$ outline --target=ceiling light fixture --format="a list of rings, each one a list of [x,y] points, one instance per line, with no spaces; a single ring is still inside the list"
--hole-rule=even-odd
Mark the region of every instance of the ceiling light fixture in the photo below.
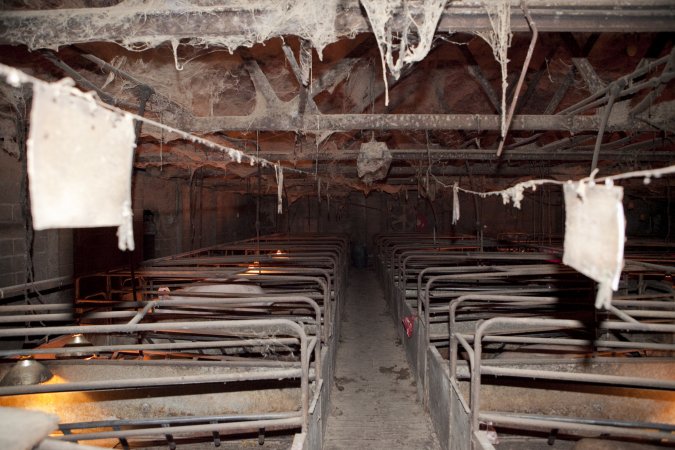
[[[0,382],[0,386],[8,386],[31,385],[39,384],[49,380],[54,376],[49,369],[43,364],[33,359],[22,359],[17,362],[5,375]]]

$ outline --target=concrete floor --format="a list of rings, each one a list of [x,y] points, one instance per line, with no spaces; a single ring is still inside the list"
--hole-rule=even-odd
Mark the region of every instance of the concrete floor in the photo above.
[[[386,309],[384,298],[374,272],[370,270],[352,270],[347,281],[348,287],[347,299],[344,311],[340,344],[338,348],[335,381],[331,398],[331,408],[323,447],[328,450],[345,449],[440,449],[429,417],[417,400],[415,383],[396,333],[390,314]]]

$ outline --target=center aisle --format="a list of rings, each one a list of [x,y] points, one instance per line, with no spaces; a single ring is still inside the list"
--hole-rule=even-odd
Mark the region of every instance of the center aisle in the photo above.
[[[348,289],[342,322],[341,337],[337,355],[335,382],[331,397],[331,409],[327,424],[324,445],[325,450],[348,449],[440,449],[429,417],[417,400],[415,383],[406,360],[403,348],[398,340],[390,314],[386,310],[384,298],[374,272],[369,270],[352,270],[347,281]]]

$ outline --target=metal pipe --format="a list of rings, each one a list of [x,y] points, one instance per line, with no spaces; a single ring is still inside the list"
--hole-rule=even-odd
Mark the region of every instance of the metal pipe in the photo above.
[[[502,153],[507,133],[511,123],[518,100],[519,94],[526,75],[538,36],[538,31],[534,22],[524,2],[521,2],[521,8],[532,32],[532,37],[524,63],[515,89],[514,94],[508,113],[504,130],[504,134],[500,140],[496,156],[500,157]]]
[[[484,375],[489,375],[520,378],[548,380],[555,381],[565,381],[631,388],[637,388],[659,390],[675,390],[675,381],[668,380],[648,379],[641,377],[631,377],[599,374],[575,373],[542,370],[522,369],[483,365],[480,372]]]
[[[139,323],[148,312],[157,305],[157,301],[151,301],[146,303],[142,310],[138,311],[134,316],[127,324],[131,325]],[[134,294],[134,299],[135,297],[135,292]]]
[[[618,81],[610,85],[607,105],[601,119],[593,154],[591,168],[590,172],[592,173],[597,167],[599,156],[601,146],[607,124],[608,123],[612,108],[617,97],[618,97],[625,86],[625,81],[619,79]]]
[[[103,334],[119,332],[126,333],[165,330],[211,330],[234,329],[246,331],[249,329],[254,332],[279,332],[283,330],[290,331],[300,336],[305,334],[303,329],[297,323],[284,319],[251,319],[253,320],[230,321],[205,321],[183,322],[144,323],[131,325],[125,324],[87,326],[69,326],[26,328],[14,328],[0,329],[0,337],[52,335],[73,334]],[[260,330],[254,330],[257,326]]]
[[[457,364],[457,355],[456,340],[459,339],[458,334],[455,330],[456,326],[456,312],[460,305],[467,301],[505,302],[517,302],[521,301],[529,303],[534,302],[540,302],[540,304],[555,304],[560,300],[555,297],[522,297],[507,295],[473,294],[469,294],[457,298],[449,302],[449,332],[450,336],[449,345],[449,360],[451,373],[455,373]]]
[[[633,117],[639,114],[643,111],[650,107],[655,99],[660,95],[662,91],[665,86],[663,85],[656,88],[648,94],[635,106],[630,110],[629,115]],[[662,75],[666,74],[668,72],[673,70],[673,65],[675,65],[675,51],[671,50],[670,57],[668,61],[663,68]]]
[[[675,351],[675,344],[667,344],[635,342],[578,339],[526,337],[518,336],[485,336],[482,341],[487,342],[511,343],[528,344],[558,344],[574,346],[601,347],[613,348],[631,350],[652,350]],[[474,342],[474,335],[461,334],[456,333],[456,336],[464,339],[468,342]]]
[[[274,420],[294,417],[298,417],[298,412],[273,412],[275,413],[255,414],[238,414],[199,416],[175,416],[145,419],[112,419],[96,421],[60,424],[58,429],[67,431],[117,426],[132,426],[137,427],[142,426],[161,425],[169,422],[174,425],[178,424],[182,424],[186,425],[191,424],[220,422],[224,423],[229,422],[235,422],[261,420]]]
[[[57,304],[16,304],[0,305],[0,314],[11,312],[28,312],[32,313],[36,311],[52,311],[73,310],[73,303],[59,303]]]
[[[613,426],[607,426],[578,423],[570,423],[562,421],[530,418],[517,417],[496,413],[480,413],[479,420],[490,422],[497,425],[510,426],[524,426],[547,430],[557,429],[580,434],[605,435],[641,439],[660,440],[671,441],[673,437],[672,433],[655,431],[638,430]]]
[[[640,323],[639,321],[632,317],[628,314],[620,310],[611,304],[608,309],[609,311],[621,319],[627,322],[634,323]]]
[[[70,321],[74,319],[74,315],[71,313],[56,313],[52,314],[24,314],[18,315],[4,316],[0,315],[0,323],[38,322],[57,321]]]
[[[655,423],[643,422],[625,421],[605,419],[597,419],[575,418],[560,416],[553,417],[551,416],[543,416],[531,414],[510,413],[507,415],[514,417],[519,417],[527,419],[535,419],[552,420],[571,423],[581,423],[593,425],[618,426],[623,427],[633,428],[656,429],[664,431],[668,431],[675,432],[675,425],[664,423]]]
[[[234,338],[230,340],[203,341],[195,342],[172,342],[145,344],[122,344],[79,346],[75,349],[79,353],[91,354],[92,353],[107,353],[129,351],[143,351],[162,350],[171,351],[216,348],[241,347],[268,345],[291,345],[300,343],[297,338],[250,339],[242,339]],[[0,350],[0,357],[4,358],[20,356],[53,355],[71,354],[75,351],[72,347],[59,347],[57,348],[15,349],[5,350]]]
[[[72,276],[62,276],[60,277],[56,277],[44,280],[26,283],[0,288],[0,299],[8,298],[17,295],[22,294],[25,292],[32,292],[36,290],[45,289],[63,288],[72,285]]]
[[[257,431],[263,428],[269,431],[290,429],[303,426],[303,418],[300,416],[281,419],[261,420],[249,421],[230,423],[223,423],[177,426],[159,427],[136,429],[132,429],[98,432],[69,434],[57,437],[64,441],[93,440],[123,438],[172,435],[177,435],[189,433],[206,433],[217,432],[223,434],[235,434],[253,431]]]
[[[559,112],[558,115],[567,115],[577,113],[583,108],[586,109],[590,103],[606,95],[609,91],[610,86],[607,86],[581,101]],[[642,76],[652,71],[661,65],[667,63],[671,55],[667,55],[652,62],[636,70],[631,73],[620,78],[624,80],[629,84],[632,79]]]
[[[474,338],[474,355],[476,367],[471,372],[471,385],[470,389],[471,407],[471,430],[478,430],[479,416],[481,373],[490,374],[498,376],[510,376],[526,378],[538,378],[554,380],[576,381],[586,383],[608,384],[616,386],[671,390],[675,390],[675,381],[651,379],[647,381],[643,378],[590,374],[568,373],[522,369],[514,369],[489,366],[482,367],[481,361],[482,351],[482,339],[489,329],[499,325],[534,326],[547,326],[559,328],[586,328],[587,324],[577,320],[568,320],[525,318],[516,318],[496,317],[483,322],[477,322]],[[658,331],[675,332],[675,326],[671,325],[602,322],[596,326],[600,328],[611,329],[629,329],[639,331]]]
[[[77,392],[136,388],[213,383],[221,383],[264,380],[277,380],[293,378],[304,378],[302,389],[306,389],[306,378],[302,376],[305,369],[287,368],[285,369],[275,369],[260,371],[251,371],[236,373],[184,376],[105,380],[32,385],[0,386],[0,396],[6,396],[66,392]]]
[[[481,361],[482,359],[482,348],[479,330],[483,329],[485,321],[481,320],[476,323],[476,337],[473,350],[474,352],[474,366],[471,372],[470,399],[470,435],[479,430],[479,420],[478,415],[480,407],[480,391],[482,367]]]
[[[321,308],[315,300],[305,296],[283,296],[255,297],[228,297],[230,294],[199,292],[174,292],[173,295],[178,295],[181,297],[180,301],[171,298],[155,300],[153,302],[158,309],[165,307],[202,306],[269,306],[278,303],[304,303],[310,306],[314,311],[316,324],[318,328],[317,334],[322,335],[321,330]],[[82,319],[93,319],[117,317],[117,313],[122,313],[118,317],[126,317],[130,313],[122,311],[117,312],[111,311],[109,312],[96,312],[85,314]],[[113,307],[120,308],[129,307],[133,308],[139,305],[135,302],[112,302],[104,301],[99,303],[104,307]],[[325,341],[328,337],[323,335]],[[79,302],[85,304],[87,302]]]

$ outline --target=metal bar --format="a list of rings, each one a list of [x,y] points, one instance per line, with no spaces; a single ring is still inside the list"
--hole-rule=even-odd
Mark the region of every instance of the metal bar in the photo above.
[[[60,59],[50,51],[43,51],[39,53],[45,59],[74,79],[79,85],[88,90],[96,92],[104,102],[114,106],[123,106],[126,108],[137,108],[137,106],[126,103],[121,103],[115,98],[98,87]]]
[[[491,342],[529,344],[560,344],[574,346],[573,345],[600,348],[598,347],[632,350],[652,350],[675,351],[675,344],[646,343],[598,340],[555,338],[523,337],[518,336],[484,336],[483,342]],[[474,342],[474,336],[464,334],[456,333],[457,336],[462,338],[468,342]]]
[[[623,320],[627,322],[636,323],[640,323],[639,321],[632,317],[628,314],[627,313],[620,310],[614,306],[610,305],[609,310],[611,312],[618,317]]]
[[[604,109],[597,137],[593,154],[591,168],[590,172],[592,173],[597,167],[601,145],[604,137],[604,133],[614,104],[617,97],[623,89],[625,85],[624,85],[621,80],[611,84],[609,90],[607,105]]]
[[[655,88],[652,92],[651,90],[636,106],[631,109],[629,113],[631,116],[635,116],[639,114],[651,106],[656,98],[661,95],[662,92],[665,87],[665,83]],[[666,74],[667,72],[672,71],[675,64],[675,52],[670,53],[670,58],[663,68],[662,75]]]
[[[594,425],[581,423],[571,423],[563,421],[520,417],[515,417],[504,414],[494,413],[481,413],[478,420],[491,422],[497,425],[510,426],[524,426],[547,430],[556,429],[564,430],[578,434],[619,436],[629,438],[660,440],[670,441],[673,437],[672,433],[667,432],[640,430],[611,426]]]
[[[112,7],[29,11],[4,11],[0,19],[0,44],[25,44],[31,49],[45,47],[54,48],[75,43],[109,41],[122,41],[130,46],[136,43],[152,43],[158,46],[157,36],[164,36],[166,40],[198,37],[207,43],[211,39],[232,39],[234,43],[246,41],[258,23],[277,21],[276,27],[270,31],[269,37],[298,34],[297,22],[293,20],[279,20],[279,9],[270,6],[268,2],[252,0],[245,5],[161,7],[149,10],[142,6],[117,5]],[[529,0],[528,4],[542,32],[559,31],[582,32],[654,32],[675,30],[675,15],[670,2],[662,0],[648,2],[635,0],[619,4],[608,0],[597,1],[559,0],[552,2],[541,0]],[[439,21],[437,32],[492,32],[489,19],[480,2],[463,2],[457,5],[453,3],[446,7]],[[368,20],[360,9],[357,1],[353,0],[343,4],[335,21],[335,39],[371,31]],[[515,32],[529,31],[526,22],[517,14],[512,14],[511,29]],[[392,29],[401,29],[402,14],[397,13],[392,16]],[[419,18],[423,13],[420,6],[411,5],[409,15]]]
[[[99,58],[94,55],[85,53],[81,53],[80,56],[85,59],[97,65],[103,69],[110,71],[116,75],[126,79],[138,86],[146,86],[146,83],[130,74]],[[153,97],[161,99],[165,109],[163,110],[166,112],[170,112],[174,114],[192,114],[159,92],[153,91]]]
[[[260,420],[231,423],[224,423],[193,425],[160,427],[101,432],[82,433],[60,436],[57,438],[66,441],[93,440],[101,439],[141,437],[170,434],[175,435],[190,433],[208,433],[216,431],[222,434],[236,434],[251,431],[256,431],[260,428],[264,428],[268,430],[277,430],[290,429],[302,426],[303,422],[302,416],[298,414],[298,417],[292,417],[280,419]]]
[[[0,357],[6,358],[19,356],[56,355],[72,354],[73,352],[84,353],[105,353],[131,351],[141,351],[164,350],[171,351],[212,348],[219,347],[223,348],[230,347],[241,347],[278,344],[283,345],[297,344],[300,341],[296,338],[247,339],[233,339],[231,340],[199,341],[200,342],[172,342],[145,344],[121,344],[90,346],[79,346],[75,349],[71,347],[20,349],[0,350]]]
[[[583,110],[591,107],[590,105],[595,104],[596,100],[600,99],[609,93],[610,86],[606,86],[585,99],[569,107],[558,113],[560,115],[566,115],[578,113]],[[627,83],[625,85],[631,86],[631,81],[634,79],[647,74],[653,71],[659,66],[667,63],[670,57],[670,55],[658,59],[650,63],[638,68],[632,72],[616,80],[616,81],[623,80]],[[639,84],[644,87],[644,82]]]
[[[459,48],[463,55],[467,63],[467,69],[470,75],[476,80],[497,114],[501,114],[501,107],[500,102],[492,86],[487,79],[474,57],[468,46],[460,45]]]
[[[578,72],[579,72],[586,83],[588,90],[592,95],[604,89],[606,85],[599,77],[587,58],[576,57],[571,60]]]
[[[303,376],[303,369],[297,368],[287,368],[285,369],[267,369],[263,371],[202,375],[145,378],[72,382],[49,384],[6,386],[0,386],[0,396],[6,396],[66,392],[77,392],[139,388],[214,383],[225,383],[232,382],[297,378],[304,378],[302,389],[306,389],[307,380]]]
[[[569,89],[573,84],[574,81],[575,69],[571,67],[562,82],[559,86],[554,95],[549,102],[544,112],[544,115],[553,114],[567,93]]]
[[[157,301],[151,301],[146,303],[142,310],[138,311],[134,316],[128,323],[129,325],[133,325],[139,323],[148,312],[157,305]],[[180,305],[175,305],[178,306]]]
[[[661,390],[675,390],[675,381],[667,380],[650,379],[641,377],[634,377],[581,373],[578,372],[570,373],[555,371],[509,368],[484,365],[481,368],[481,374],[486,375],[492,375],[502,377],[511,377],[533,379],[531,380],[539,379],[557,381],[564,381],[622,387]]]
[[[42,290],[59,288],[63,288],[72,285],[72,276],[62,276],[33,282],[4,287],[0,288],[0,299],[7,298],[22,294],[25,292],[33,292],[37,290]]]
[[[0,316],[0,323],[9,323],[28,322],[51,321],[69,321],[74,319],[74,315],[71,313],[66,313],[58,314],[53,313],[49,314],[29,314],[6,316]]]
[[[96,428],[118,426],[139,426],[160,425],[169,422],[174,425],[179,424],[196,424],[202,422],[216,423],[249,421],[258,420],[273,420],[299,416],[297,412],[275,412],[277,413],[253,414],[239,414],[208,416],[197,416],[167,417],[152,419],[113,419],[97,421],[60,424],[59,429],[67,435],[69,431],[76,430],[92,429]]]
[[[562,416],[541,416],[532,414],[506,413],[508,415],[514,417],[519,417],[529,419],[537,419],[552,420],[571,423],[581,423],[594,425],[615,426],[632,428],[655,429],[665,431],[675,431],[675,425],[671,424],[663,423],[637,422],[631,421],[625,421],[606,419],[598,419],[574,418]]]
[[[11,312],[28,312],[32,313],[38,311],[62,311],[66,310],[68,311],[73,310],[73,303],[61,303],[59,304],[23,304],[19,305],[15,304],[1,305],[0,308],[0,314]]]
[[[521,7],[532,32],[532,37],[524,63],[517,83],[512,101],[506,119],[506,123],[503,136],[499,143],[497,153],[497,157],[501,156],[507,133],[517,105],[519,94],[527,72],[538,37],[538,31],[536,25],[531,16],[526,5],[523,1]]]
[[[479,321],[476,326],[476,330],[474,338],[474,355],[476,366],[471,372],[471,430],[478,430],[480,397],[481,373],[490,374],[501,376],[511,376],[528,378],[537,377],[545,379],[573,381],[631,387],[639,387],[651,389],[658,389],[675,390],[675,381],[665,380],[647,380],[643,378],[574,373],[573,374],[549,371],[542,371],[522,369],[507,369],[490,366],[483,367],[481,363],[483,336],[488,334],[488,330],[497,326],[512,325],[523,327],[540,326],[546,326],[558,328],[586,328],[587,324],[577,320],[562,320],[550,319],[497,317],[484,321]],[[596,326],[602,329],[627,329],[639,331],[658,331],[675,332],[675,325],[664,325],[602,322]]]
[[[126,333],[165,330],[219,330],[230,329],[259,332],[272,331],[279,332],[283,330],[290,331],[299,335],[304,335],[302,328],[296,323],[283,319],[257,319],[255,320],[229,321],[206,321],[184,322],[165,322],[157,324],[147,323],[129,325],[125,324],[86,326],[69,326],[26,328],[12,328],[0,329],[0,337],[28,336],[74,334],[80,333],[85,334],[102,334],[119,332]]]
[[[292,110],[280,109],[279,114],[259,116],[222,116],[194,117],[187,126],[196,133],[212,133],[223,130],[238,131],[247,131],[251,129],[257,129],[261,131],[304,131],[311,132],[352,130],[356,129],[401,130],[472,130],[495,131],[501,129],[501,116],[494,114],[306,114],[301,117],[291,115]],[[567,116],[559,114],[553,115],[514,115],[510,129],[514,131],[532,131],[539,130],[580,132],[585,131],[597,131],[601,119],[596,115],[583,115]],[[613,124],[614,128],[630,131],[653,131],[652,126],[626,117],[625,122]],[[667,123],[666,117],[653,117],[656,124]]]

